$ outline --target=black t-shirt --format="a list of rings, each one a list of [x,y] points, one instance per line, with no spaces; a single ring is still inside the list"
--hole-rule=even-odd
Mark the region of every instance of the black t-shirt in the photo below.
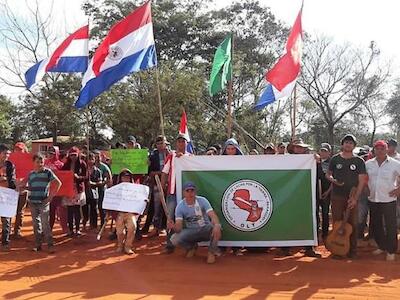
[[[348,196],[352,188],[358,186],[358,175],[362,174],[366,174],[366,170],[365,163],[361,158],[354,156],[348,159],[343,158],[340,153],[332,157],[329,165],[329,169],[332,173],[334,178],[339,182],[344,182],[344,185],[342,186],[333,185],[333,193],[339,195],[344,196]]]
[[[329,168],[329,166],[331,158],[329,158],[317,164],[317,179],[322,181],[321,182],[322,193],[326,192],[329,189],[330,185],[330,181],[326,178],[326,174]]]

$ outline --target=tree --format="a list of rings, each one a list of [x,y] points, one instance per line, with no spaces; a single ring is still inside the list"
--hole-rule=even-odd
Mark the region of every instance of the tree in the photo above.
[[[5,95],[0,95],[0,142],[2,143],[6,143],[10,141],[12,133],[12,119],[14,115],[15,110],[15,106],[12,104],[11,100],[4,96]]]
[[[327,129],[328,141],[333,145],[335,142],[335,127],[347,116],[369,100],[376,99],[381,93],[384,86],[385,82],[389,75],[389,70],[386,65],[381,65],[378,60],[379,52],[374,42],[372,41],[367,53],[353,48],[347,45],[337,45],[330,39],[323,37],[319,37],[309,42],[306,48],[304,62],[302,69],[302,73],[299,84],[310,98],[318,107]]]

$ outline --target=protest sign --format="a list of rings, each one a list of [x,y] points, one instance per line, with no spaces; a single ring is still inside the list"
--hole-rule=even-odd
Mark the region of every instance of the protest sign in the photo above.
[[[127,168],[134,174],[147,174],[148,170],[148,149],[111,149],[111,159],[112,161],[111,166],[111,170],[113,174],[119,174],[123,168]]]
[[[144,185],[124,182],[107,189],[106,188],[103,204],[103,209],[141,214],[143,214],[144,210],[146,207],[149,195],[149,187]]]
[[[194,182],[197,187],[197,194],[206,197],[210,202],[222,225],[222,238],[219,244],[225,246],[275,247],[280,246],[311,246],[317,244],[316,223],[315,211],[316,165],[313,155],[278,155],[274,156],[220,156],[182,157],[176,160],[175,168],[177,179],[177,197],[178,203],[182,198],[182,184],[188,181]]]
[[[11,218],[15,216],[16,214],[19,196],[19,193],[14,190],[8,188],[0,187],[0,216],[2,217]]]
[[[74,175],[73,171],[63,171],[57,170],[56,172],[55,170],[55,175],[59,178],[62,183],[61,189],[57,192],[56,196],[65,197],[70,197],[70,198],[74,196]]]
[[[32,153],[11,152],[9,159],[15,166],[16,170],[16,175],[17,179],[25,178],[33,169]]]

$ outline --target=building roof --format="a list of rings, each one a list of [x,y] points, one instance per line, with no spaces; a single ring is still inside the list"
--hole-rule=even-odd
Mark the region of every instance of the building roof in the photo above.
[[[76,137],[66,136],[60,135],[62,136],[57,136],[57,143],[69,143],[75,141],[83,141],[86,139],[83,137]],[[45,138],[36,140],[32,140],[31,143],[52,143],[53,141],[53,137],[47,137],[49,138]]]

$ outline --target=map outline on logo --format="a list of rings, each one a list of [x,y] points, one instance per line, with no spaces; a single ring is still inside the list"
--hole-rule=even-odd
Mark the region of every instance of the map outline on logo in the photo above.
[[[231,184],[224,192],[221,201],[221,210],[226,221],[229,225],[238,230],[244,232],[253,232],[262,228],[267,225],[273,213],[273,199],[270,193],[266,187],[258,181],[251,179],[240,179]]]
[[[121,47],[114,45],[115,46],[111,46],[109,50],[108,56],[110,60],[116,61],[120,60],[123,56],[123,51]]]

